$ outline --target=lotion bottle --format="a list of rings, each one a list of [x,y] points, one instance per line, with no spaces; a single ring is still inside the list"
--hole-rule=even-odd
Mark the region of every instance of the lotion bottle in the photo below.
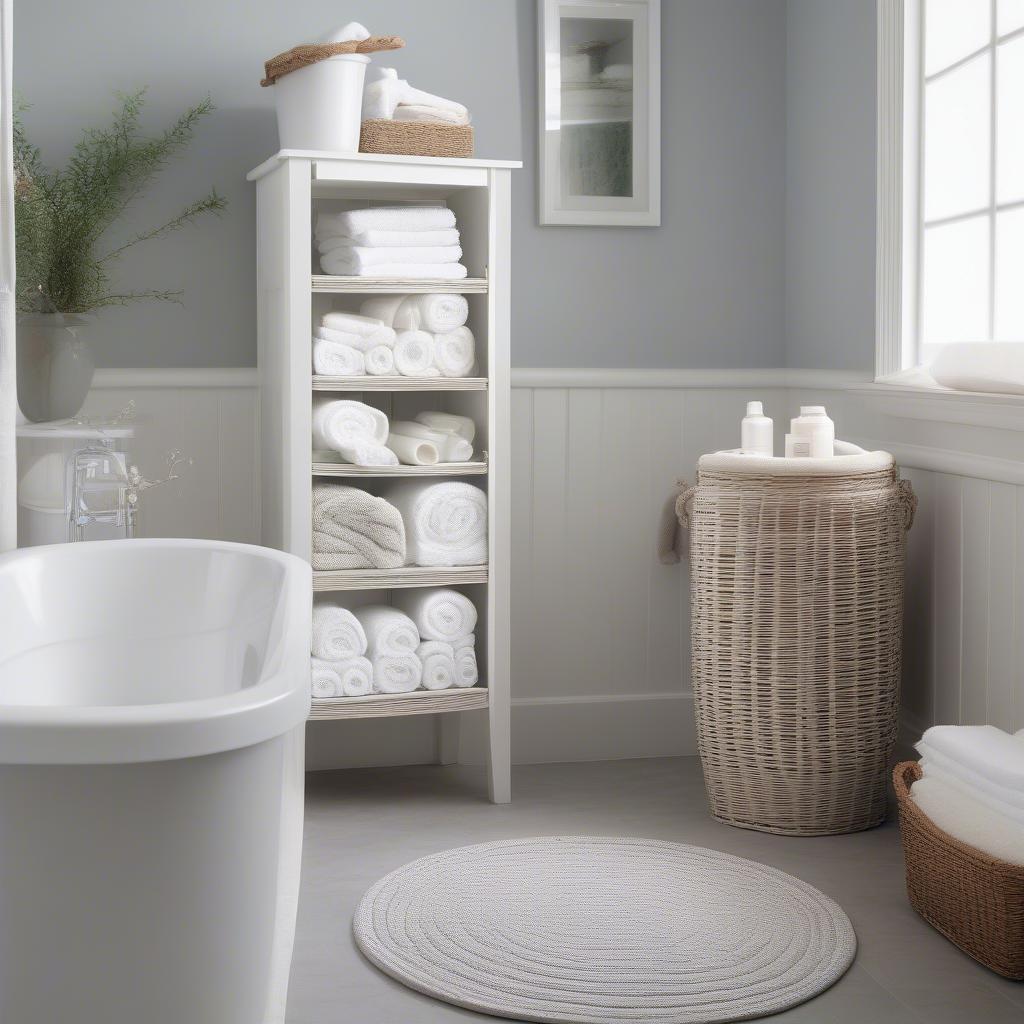
[[[746,414],[741,423],[741,449],[744,454],[770,457],[774,456],[774,445],[773,420],[763,414],[763,403],[759,401],[747,402]]]
[[[835,428],[833,421],[828,417],[824,406],[801,406],[800,415],[791,420],[791,433],[786,436],[786,457],[830,458],[834,453]]]

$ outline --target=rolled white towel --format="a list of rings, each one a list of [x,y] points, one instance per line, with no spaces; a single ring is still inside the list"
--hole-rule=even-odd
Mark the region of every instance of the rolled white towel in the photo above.
[[[387,446],[368,441],[354,441],[339,446],[336,450],[345,462],[362,467],[385,467],[399,465],[397,457]]]
[[[379,344],[394,346],[394,332],[388,325],[377,319],[342,311],[331,311],[322,317],[321,327],[327,329],[353,335],[365,339],[362,343],[346,342],[364,351],[369,348]]]
[[[387,444],[388,448],[395,453],[401,464],[417,466],[432,466],[437,464],[441,458],[438,446],[428,439],[413,437],[391,432]]]
[[[346,697],[357,697],[373,693],[374,671],[373,666],[369,659],[363,656],[354,656],[334,662],[334,667],[340,683],[339,696]]]
[[[340,679],[332,663],[316,657],[311,657],[311,695],[313,699],[330,699],[340,695],[341,687]]]
[[[433,361],[433,340],[430,334],[422,331],[400,331],[397,335],[394,354],[395,368],[399,374],[406,376],[425,376]]]
[[[910,791],[911,798],[933,823],[954,838],[992,857],[1016,865],[1024,865],[1024,825],[1010,819],[972,798],[962,791],[938,778],[922,777],[913,784]]]
[[[391,322],[395,329],[417,329],[435,333],[451,331],[466,324],[469,311],[468,300],[462,295],[446,293],[430,293],[405,296],[395,310]]]
[[[385,325],[394,328],[394,318],[406,297],[400,294],[390,295],[373,296],[364,300],[360,307],[360,313],[365,316],[378,319]]]
[[[473,334],[468,327],[462,326],[446,332],[438,332],[433,335],[435,362],[443,376],[451,378],[464,377],[470,375],[476,362],[475,341]]]
[[[320,263],[323,273],[329,275],[405,280],[433,280],[444,281],[465,279],[468,275],[468,270],[463,263],[432,263],[394,262],[371,265],[360,265],[344,257],[344,250],[336,250],[332,253],[320,256]]]
[[[367,350],[364,359],[364,363],[367,374],[377,376],[391,375],[395,373],[394,349],[385,345],[378,345]]]
[[[455,686],[467,688],[474,686],[479,682],[479,672],[475,648],[475,636],[471,635],[453,642],[453,648],[455,667]]]
[[[395,593],[394,598],[397,606],[413,620],[423,640],[438,640],[451,644],[471,636],[475,629],[478,617],[476,606],[464,593],[448,588],[432,589],[411,589]]]
[[[413,651],[407,654],[393,655],[380,655],[371,659],[373,670],[374,693],[395,693],[410,692],[418,689],[421,683],[423,667],[421,661]]]
[[[452,688],[455,684],[455,668],[454,653],[450,644],[435,639],[420,643],[416,653],[423,666],[422,677],[422,687],[428,690],[442,690]]]
[[[411,618],[401,611],[388,605],[369,605],[355,609],[354,614],[363,627],[367,640],[367,651],[371,658],[387,655],[414,654],[420,640],[418,632]]]
[[[350,235],[325,235],[316,239],[318,251],[323,252],[338,248],[356,246],[393,249],[411,245],[430,246],[441,246],[456,245],[460,244],[460,232],[456,227],[424,230],[386,230],[370,229]],[[373,317],[378,314],[367,313]]]
[[[476,429],[474,421],[468,417],[444,412],[432,411],[425,411],[416,415],[416,420],[433,429],[457,434],[472,443],[475,437]]]
[[[401,205],[371,207],[334,213],[319,213],[316,224],[316,234],[318,238],[342,235],[353,236],[363,231],[374,230],[403,231],[432,230],[457,227],[455,213],[446,207]]]
[[[401,512],[406,531],[407,557],[411,564],[427,566],[483,565],[487,560],[487,496],[483,490],[471,484],[458,481],[431,483],[410,480],[397,483],[388,492],[387,499]]]
[[[313,656],[328,661],[335,661],[365,655],[367,648],[367,639],[361,624],[349,609],[331,603],[314,603],[312,618],[312,633],[311,652]]]
[[[365,353],[376,347],[382,346],[393,348],[395,341],[395,331],[387,326],[382,324],[373,334],[363,335],[331,329],[321,325],[314,329],[314,337],[345,344],[361,352]]]
[[[473,457],[473,446],[460,436],[433,429],[415,421],[392,421],[390,425],[392,434],[400,434],[408,437],[421,438],[433,442],[438,448],[441,462],[467,462]]]
[[[389,431],[388,418],[383,412],[363,402],[345,399],[335,399],[328,396],[319,396],[313,401],[312,420],[312,438],[314,448],[340,451],[343,446],[364,443],[382,445],[386,442]]]
[[[366,359],[363,353],[345,344],[314,337],[312,345],[312,356],[313,372],[320,375],[339,376],[358,376],[366,374]],[[384,348],[388,353],[392,350]]]

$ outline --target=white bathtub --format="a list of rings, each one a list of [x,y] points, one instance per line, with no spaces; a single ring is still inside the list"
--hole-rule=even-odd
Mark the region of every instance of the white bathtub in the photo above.
[[[302,820],[302,737],[309,704],[310,568],[304,561],[253,546],[189,540],[133,540],[36,547],[0,557],[0,1023],[9,1024],[277,1024],[283,1020],[297,899]]]

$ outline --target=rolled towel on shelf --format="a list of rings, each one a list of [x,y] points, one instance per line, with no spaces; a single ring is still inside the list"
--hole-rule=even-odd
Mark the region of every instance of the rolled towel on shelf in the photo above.
[[[360,306],[360,314],[369,317],[378,319],[384,324],[394,329],[394,322],[396,314],[407,296],[400,294],[394,295],[387,295],[375,296],[365,299]]]
[[[370,659],[372,663],[374,692],[388,694],[410,692],[419,688],[422,680],[423,665],[414,651],[407,654],[391,655],[379,655]]]
[[[367,350],[364,359],[364,363],[367,374],[377,376],[393,375],[395,371],[394,348],[381,344]]]
[[[910,796],[926,816],[938,827],[954,838],[992,857],[1016,865],[1024,865],[1024,825],[1012,820],[974,799],[959,789],[938,778],[922,777],[911,786]]]
[[[452,644],[455,666],[455,687],[467,688],[477,685],[479,681],[479,671],[475,648],[475,636],[471,635],[459,639]]]
[[[388,499],[401,512],[406,530],[407,558],[412,565],[431,566],[483,565],[487,560],[487,495],[481,488],[457,480],[431,483],[410,480],[394,484],[388,491]]]
[[[395,340],[395,331],[382,323],[373,333],[361,335],[353,332],[332,329],[321,325],[314,329],[314,337],[346,345],[364,353],[377,346],[393,347]]]
[[[427,376],[433,361],[433,338],[428,332],[410,330],[398,332],[394,352],[395,369],[401,376]]]
[[[366,359],[363,353],[347,345],[321,338],[314,338],[312,345],[312,360],[313,372],[319,375],[338,376],[359,376],[365,374],[367,368]],[[388,353],[392,350],[384,348]]]
[[[328,699],[340,696],[341,690],[341,684],[340,679],[332,663],[316,657],[311,657],[311,695],[313,699]]]
[[[423,206],[401,205],[370,207],[333,213],[319,213],[316,224],[316,238],[336,236],[354,236],[361,232],[372,230],[406,231],[432,230],[457,227],[454,211],[442,206]]]
[[[438,332],[433,335],[434,349],[434,360],[442,375],[451,378],[467,377],[471,374],[476,362],[475,339],[468,327],[462,326],[446,332]]]
[[[394,599],[398,607],[411,618],[424,640],[437,640],[451,644],[468,637],[475,631],[478,617],[476,606],[464,593],[448,588],[432,589],[412,589],[395,593]]]
[[[371,658],[387,655],[414,654],[420,640],[418,632],[411,618],[401,611],[388,605],[368,605],[354,610],[354,614],[363,627],[367,640],[367,650]]]
[[[388,418],[383,412],[363,402],[321,396],[314,399],[312,414],[312,439],[314,448],[339,451],[342,446],[362,441],[382,445],[386,442],[389,431]]]
[[[328,661],[338,661],[343,659],[365,655],[367,648],[367,640],[362,625],[349,609],[331,603],[319,602],[313,605],[311,652],[313,656]]]
[[[332,253],[320,256],[321,269],[325,275],[406,280],[463,280],[469,275],[467,269],[462,263],[414,263],[393,262],[371,265],[363,265],[342,257],[340,249]]]
[[[446,293],[431,293],[405,296],[396,307],[390,322],[397,329],[411,329],[424,330],[433,334],[450,331],[465,325],[469,314],[468,300],[462,295]]]
[[[456,245],[460,244],[460,232],[456,227],[428,230],[379,230],[371,229],[348,236],[344,235],[326,236],[317,240],[318,251],[323,252],[345,246],[361,246],[387,249],[412,245],[441,246]]]
[[[474,442],[476,431],[475,423],[470,417],[438,411],[425,411],[416,415],[415,420],[433,429],[456,434],[462,437],[470,443]]]
[[[454,653],[451,645],[441,641],[429,640],[420,643],[416,653],[423,666],[422,679],[423,688],[429,690],[442,690],[452,688],[455,684],[455,668]]]
[[[414,438],[420,438],[430,441],[436,445],[442,462],[466,462],[471,460],[473,455],[473,446],[459,435],[433,429],[415,421],[393,421],[390,425],[391,433]]]
[[[366,568],[396,568],[406,563],[406,539],[404,525],[400,512],[385,499],[372,495],[361,489],[338,483],[316,482],[312,488],[312,524],[311,565],[314,570],[325,571]]]
[[[387,444],[390,450],[394,452],[401,464],[416,466],[433,466],[442,460],[438,446],[428,439],[403,435],[392,432],[389,436]]]
[[[374,672],[372,663],[365,656],[354,656],[334,662],[334,667],[340,683],[339,697],[357,697],[369,695],[373,692]]]
[[[345,463],[368,468],[395,466],[399,464],[397,456],[387,446],[368,441],[354,441],[340,446],[335,450]]]

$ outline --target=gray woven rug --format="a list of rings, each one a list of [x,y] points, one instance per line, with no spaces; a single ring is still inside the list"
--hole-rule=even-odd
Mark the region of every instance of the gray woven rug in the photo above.
[[[554,837],[495,842],[442,852],[415,861],[382,878],[364,895],[353,920],[356,942],[370,961],[405,985],[436,998],[474,1010],[524,1021],[635,1024],[708,1024],[759,1017],[799,1004],[831,986],[852,963],[857,942],[849,919],[834,902],[806,883],[768,866],[699,847],[638,839]]]

